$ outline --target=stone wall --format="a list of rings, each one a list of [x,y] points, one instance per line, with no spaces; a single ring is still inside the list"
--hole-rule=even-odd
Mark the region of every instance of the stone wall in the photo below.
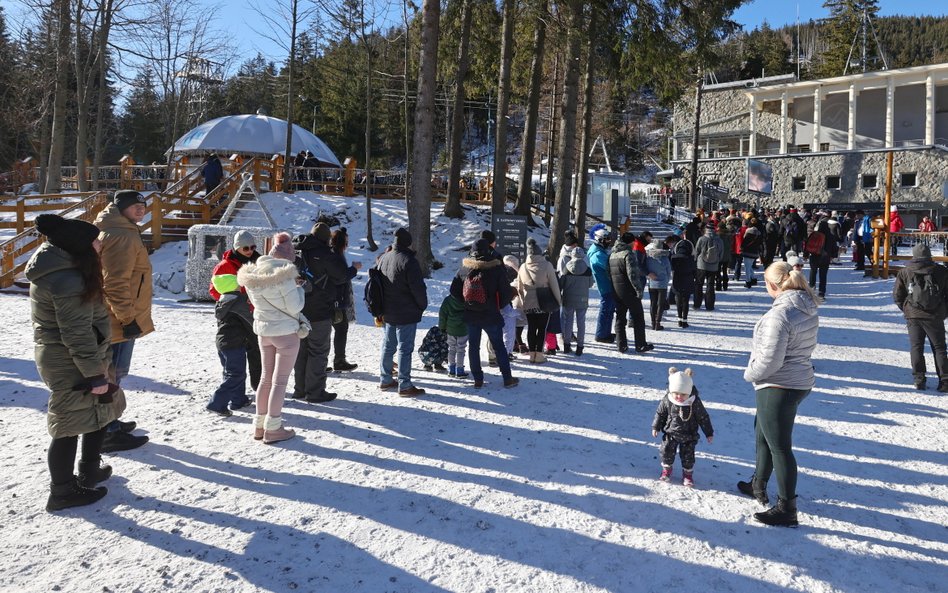
[[[710,91],[705,92],[702,96],[701,131],[705,133],[734,132],[749,129],[749,102],[743,89],[731,89],[733,90]],[[693,136],[694,118],[694,93],[692,92],[676,105],[674,112],[675,134],[689,139]],[[718,121],[725,120],[714,124],[709,123]]]
[[[768,207],[787,204],[822,203],[883,202],[886,179],[886,151],[754,157],[773,166],[774,183],[772,196],[760,196],[746,192],[746,159],[724,159],[699,162],[699,175],[701,179],[729,189],[733,199],[752,204],[757,203]],[[939,203],[944,199],[943,188],[948,179],[948,152],[937,149],[895,151],[893,165],[893,203]],[[684,174],[671,184],[676,191],[687,191],[690,163],[677,162],[674,166]],[[916,187],[900,187],[900,173],[916,173]],[[862,188],[863,175],[876,175],[876,188]],[[827,189],[827,176],[840,176],[840,190]],[[792,184],[793,177],[805,177],[806,190],[793,190]]]

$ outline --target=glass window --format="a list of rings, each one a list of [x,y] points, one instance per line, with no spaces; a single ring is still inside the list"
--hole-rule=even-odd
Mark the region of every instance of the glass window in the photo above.
[[[875,174],[862,174],[862,188],[866,189],[877,188],[878,186],[878,176]]]
[[[791,183],[793,191],[801,191],[806,190],[806,178],[807,177],[803,176],[792,177]]]
[[[204,248],[203,259],[217,261],[221,259],[226,248],[226,236],[205,235],[204,240]]]
[[[841,176],[826,176],[826,189],[831,190],[841,190]]]
[[[913,172],[904,172],[900,174],[900,183],[901,187],[917,187],[917,173]]]

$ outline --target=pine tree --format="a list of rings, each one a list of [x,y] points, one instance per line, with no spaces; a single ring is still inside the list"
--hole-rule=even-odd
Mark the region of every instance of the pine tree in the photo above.
[[[853,46],[854,42],[861,46],[857,36],[861,29],[865,13],[871,19],[875,18],[879,10],[878,0],[826,0],[824,7],[830,10],[830,16],[827,20],[823,36],[827,49],[821,54],[819,63],[815,71],[818,77],[842,76],[847,66],[847,59],[850,59],[848,73],[853,71],[853,64],[861,61],[861,48]],[[874,53],[871,32],[867,32],[867,55]]]
[[[132,85],[132,91],[127,100],[124,113],[120,120],[120,137],[123,148],[138,163],[164,162],[163,153],[165,149],[163,138],[163,127],[161,123],[161,102],[157,91],[153,72],[150,67],[146,66],[139,71]]]

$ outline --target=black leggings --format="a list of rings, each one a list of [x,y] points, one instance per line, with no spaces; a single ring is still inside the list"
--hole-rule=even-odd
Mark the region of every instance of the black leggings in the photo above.
[[[661,321],[667,306],[667,288],[655,289],[649,289],[650,301],[650,316],[653,329],[660,324]]]
[[[690,306],[690,301],[691,293],[679,292],[676,299],[678,319],[681,320],[687,320]]]
[[[48,462],[52,484],[62,484],[67,483],[73,479],[76,454],[78,446],[78,436],[53,438],[48,451]],[[84,434],[82,440],[81,461],[85,463],[94,463],[98,466],[102,446],[106,431],[104,427],[96,431]]]
[[[538,312],[540,313],[532,312],[526,314],[527,320],[527,343],[529,351],[534,352],[542,352],[545,340],[546,332],[550,317],[550,313]]]

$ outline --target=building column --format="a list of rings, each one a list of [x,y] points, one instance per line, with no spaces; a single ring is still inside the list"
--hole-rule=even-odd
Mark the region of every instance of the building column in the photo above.
[[[926,109],[925,132],[925,145],[933,145],[935,141],[934,133],[935,111],[935,89],[933,76],[930,72],[927,77],[926,82]]]
[[[757,114],[755,97],[751,96],[750,99],[750,134],[748,156],[754,156],[757,152],[756,147],[757,125]]]
[[[672,141],[672,154],[675,156],[673,157],[675,160],[679,159],[679,145],[678,140],[673,138]]]
[[[811,152],[819,152],[820,146],[821,110],[822,93],[819,87],[814,91],[813,98],[814,103],[813,114],[813,134],[811,142]]]
[[[787,154],[787,130],[788,102],[787,93],[783,91],[781,98],[780,134],[779,138],[780,142],[780,146],[779,150],[780,154]]]
[[[856,122],[856,89],[854,84],[851,84],[849,88],[849,98],[848,105],[849,109],[848,116],[848,131],[847,150],[855,150]]]
[[[895,88],[893,79],[890,75],[887,80],[886,95],[886,110],[885,133],[885,148],[892,148],[894,145],[894,100]]]

